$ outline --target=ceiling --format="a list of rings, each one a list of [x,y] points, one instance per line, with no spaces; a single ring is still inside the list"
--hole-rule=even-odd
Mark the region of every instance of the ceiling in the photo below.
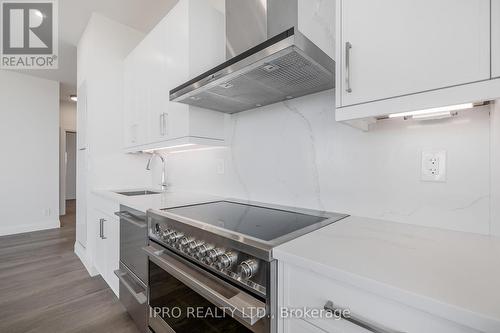
[[[100,13],[109,18],[143,32],[148,32],[164,17],[178,0],[59,0],[59,69],[55,70],[32,70],[20,71],[31,75],[61,82],[61,100],[68,100],[70,94],[76,94],[76,84],[77,54],[76,47],[92,13],[96,12]]]

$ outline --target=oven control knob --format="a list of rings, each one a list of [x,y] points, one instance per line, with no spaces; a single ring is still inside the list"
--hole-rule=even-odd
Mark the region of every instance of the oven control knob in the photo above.
[[[184,238],[184,234],[180,232],[175,231],[170,235],[169,239],[170,243],[174,244],[175,243],[179,241],[183,236]]]
[[[219,248],[213,248],[208,251],[206,256],[205,258],[205,262],[208,264],[214,264],[217,260],[217,259],[220,255],[224,254],[224,250],[223,250]]]
[[[245,280],[249,279],[254,276],[257,272],[258,268],[258,262],[255,260],[252,259],[244,261],[238,266],[238,274],[239,278]]]
[[[210,250],[214,249],[214,246],[210,244],[207,244],[205,243],[196,248],[196,253],[195,255],[198,260],[203,260],[204,258],[206,262],[208,262],[207,260],[209,253]]]
[[[167,240],[168,240],[170,235],[173,233],[174,233],[174,231],[170,229],[165,229],[167,230],[162,231],[162,239]]]
[[[199,240],[192,240],[191,242],[187,244],[188,253],[192,254],[193,255],[197,253],[197,249],[201,246],[204,245],[204,242]]]
[[[179,240],[179,247],[181,248],[185,248],[187,249],[188,244],[195,240],[194,239],[193,237],[185,236]]]
[[[216,267],[220,270],[228,269],[229,268],[236,262],[237,258],[237,254],[234,252],[229,251],[219,256],[217,261],[216,263]]]

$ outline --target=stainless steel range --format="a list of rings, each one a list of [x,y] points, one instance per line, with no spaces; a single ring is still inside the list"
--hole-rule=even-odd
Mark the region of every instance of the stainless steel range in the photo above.
[[[274,316],[276,309],[277,262],[272,258],[272,249],[280,244],[347,217],[347,215],[236,201],[219,201],[167,209],[161,211],[149,210],[147,215],[150,244],[145,249],[149,257],[149,300],[150,312],[149,325],[151,330],[157,333],[170,332],[182,333],[187,332],[276,332],[277,321]]]

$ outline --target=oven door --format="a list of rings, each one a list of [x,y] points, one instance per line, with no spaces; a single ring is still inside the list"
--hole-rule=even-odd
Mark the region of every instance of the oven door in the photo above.
[[[257,298],[217,277],[194,264],[164,248],[153,243],[144,249],[149,257],[149,326],[156,333],[219,333],[270,332],[270,321],[266,314],[266,304]]]

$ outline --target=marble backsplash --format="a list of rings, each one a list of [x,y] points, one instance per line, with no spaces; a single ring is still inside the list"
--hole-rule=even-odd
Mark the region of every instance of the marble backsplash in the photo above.
[[[490,119],[488,106],[461,113],[458,117],[441,121],[421,122],[396,119],[381,121],[374,125],[369,132],[363,132],[334,121],[334,91],[329,91],[233,115],[227,116],[226,131],[227,148],[169,155],[169,180],[175,189],[190,190],[244,199],[339,212],[391,221],[486,234],[490,234],[490,151]],[[421,152],[428,149],[445,149],[447,153],[447,181],[443,183],[421,182]]]
[[[489,108],[485,107],[461,113],[457,118],[425,123],[392,119],[376,123],[369,132],[363,132],[335,121],[335,103],[334,90],[316,94],[233,115],[227,116],[226,131],[227,148],[169,155],[169,179],[175,188],[251,200],[339,212],[406,223],[486,234],[490,234],[490,121]],[[299,29],[334,59],[335,43],[335,0],[299,0]],[[421,152],[430,149],[445,149],[447,153],[447,183],[421,182]]]

